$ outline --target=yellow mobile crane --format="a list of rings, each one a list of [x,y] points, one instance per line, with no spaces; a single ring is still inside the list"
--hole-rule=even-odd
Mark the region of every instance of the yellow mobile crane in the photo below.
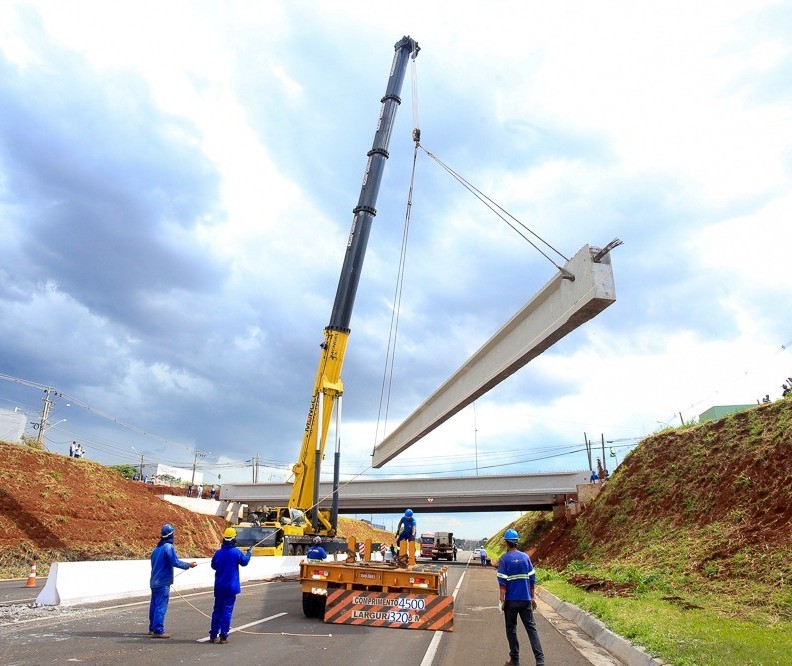
[[[353,212],[354,216],[329,324],[325,329],[319,362],[298,460],[293,467],[294,482],[287,507],[262,507],[255,517],[256,526],[238,529],[237,542],[242,546],[255,545],[254,553],[262,555],[300,555],[305,553],[314,536],[321,536],[323,547],[329,552],[346,551],[346,540],[337,537],[339,451],[336,452],[332,510],[318,509],[320,469],[331,419],[338,399],[343,393],[341,374],[350,328],[350,320],[372,223],[376,213],[375,206],[388,153],[388,147],[409,57],[415,59],[419,50],[418,42],[406,36],[397,42],[385,94],[381,100],[381,108],[372,147],[369,152],[358,203]]]

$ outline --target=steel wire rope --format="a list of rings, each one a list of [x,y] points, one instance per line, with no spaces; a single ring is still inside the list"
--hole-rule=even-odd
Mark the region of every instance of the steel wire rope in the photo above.
[[[568,271],[559,265],[530,239],[512,224],[506,217],[511,219],[548,248],[568,262],[570,259],[526,225],[480,190],[449,166],[443,162],[423,145],[419,143],[421,149],[442,168],[461,184],[502,220],[560,271],[566,275],[570,275]]]
[[[229,632],[256,635],[282,636],[305,637],[332,637],[332,634],[311,634],[301,633],[279,632],[254,632],[241,629],[233,629]],[[173,590],[180,599],[204,617],[211,620],[211,615],[209,615],[189,601],[186,596],[182,595],[178,589],[174,588]],[[182,570],[175,574],[174,579],[183,573],[187,570]],[[286,580],[280,576],[280,580]]]
[[[382,419],[383,438],[387,429],[387,424],[392,386],[396,347],[404,276],[406,264],[406,253],[408,243],[417,160],[420,131],[418,105],[418,89],[416,60],[412,57],[410,70],[411,74],[411,96],[413,127],[412,135],[414,146],[410,182],[408,192],[400,252],[388,340],[386,351],[374,437],[374,449],[377,443]],[[383,420],[383,402],[385,403]]]
[[[414,185],[418,150],[416,142],[413,154],[412,169],[407,201],[397,275],[385,361],[383,373],[377,419],[375,427],[374,441],[375,447],[378,440],[381,418],[383,422],[382,427],[384,437],[387,426],[395,360],[396,344],[399,322],[401,301],[403,292],[403,284],[406,262],[406,252],[408,243]],[[384,420],[383,417],[383,401],[384,405]]]

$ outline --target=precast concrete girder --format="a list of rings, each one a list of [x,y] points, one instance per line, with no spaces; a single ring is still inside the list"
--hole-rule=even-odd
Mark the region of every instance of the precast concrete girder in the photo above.
[[[379,468],[550,347],[566,335],[601,312],[615,301],[615,288],[610,257],[607,253],[595,262],[594,257],[600,250],[586,245],[518,312],[415,411],[408,417],[374,449],[372,466]]]

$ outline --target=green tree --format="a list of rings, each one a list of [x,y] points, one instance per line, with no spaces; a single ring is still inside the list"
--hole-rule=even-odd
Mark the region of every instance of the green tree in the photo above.
[[[109,468],[117,471],[124,477],[128,479],[133,479],[134,475],[138,473],[138,468],[133,465],[129,464],[120,464],[116,465],[110,465]]]

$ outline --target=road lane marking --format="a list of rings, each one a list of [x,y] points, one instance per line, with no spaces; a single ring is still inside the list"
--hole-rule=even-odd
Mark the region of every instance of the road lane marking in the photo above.
[[[436,631],[421,663],[420,666],[431,666],[439,645],[441,639],[444,632],[440,631]],[[466,569],[462,574],[452,594],[453,598],[455,602],[459,590],[466,574]]]
[[[59,608],[68,611],[57,615],[48,615],[0,623],[0,627],[13,626],[30,623],[49,621],[66,621],[74,619],[82,615],[95,613],[101,611],[112,610],[150,604],[150,598],[144,600],[109,606],[90,606],[77,604],[68,606],[54,605],[56,606],[41,605],[46,607]],[[203,591],[179,595],[170,599],[172,604],[183,598],[213,594],[212,588]],[[269,584],[276,581],[263,581],[242,586],[244,590],[251,588]],[[30,605],[23,602],[17,605]]]
[[[252,626],[254,626],[278,618],[287,614],[286,612],[282,612],[259,620],[257,620],[241,626],[232,628],[229,633],[232,633],[240,631]],[[209,641],[209,637],[207,636],[196,641],[197,642],[201,643]]]

